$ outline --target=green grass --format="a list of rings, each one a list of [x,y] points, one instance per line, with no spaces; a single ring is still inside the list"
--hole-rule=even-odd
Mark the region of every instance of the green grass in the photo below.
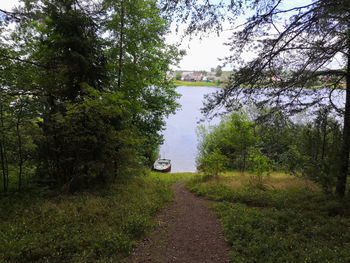
[[[225,84],[219,84],[216,82],[190,82],[184,81],[174,80],[174,84],[177,86],[194,86],[211,87],[220,87],[224,85]]]
[[[151,178],[156,181],[168,184],[172,184],[180,182],[187,182],[192,179],[193,179],[196,174],[197,173],[162,173],[152,172],[150,175]]]
[[[348,219],[335,217],[331,218],[324,217],[314,213],[300,213],[294,210],[284,210],[264,209],[254,208],[239,204],[221,203],[214,205],[214,209],[222,219],[225,235],[228,241],[233,246],[233,251],[230,256],[231,262],[289,262],[313,262],[317,263],[324,262],[349,262],[350,258],[350,224]]]
[[[210,199],[218,201],[238,202],[246,204],[250,206],[265,207],[273,207],[279,209],[291,208],[301,210],[317,210],[326,213],[337,212],[330,210],[326,203],[330,202],[334,209],[341,208],[335,205],[333,201],[329,200],[329,196],[324,195],[320,189],[311,182],[287,175],[273,174],[268,178],[265,179],[263,187],[261,188],[256,187],[252,184],[250,175],[241,175],[238,173],[234,173],[215,179],[215,178],[208,181],[204,181],[199,177],[190,180],[187,184],[188,188],[197,195]]]
[[[231,262],[318,262],[350,262],[350,225],[349,200],[340,201],[331,196],[326,195],[310,182],[282,174],[273,174],[264,181],[263,187],[256,187],[248,175],[244,176],[234,173],[204,181],[202,177],[198,176],[187,183],[187,187],[198,195],[210,199],[221,201],[213,205],[213,208],[221,218],[227,240],[232,245],[233,251],[230,256]]]
[[[124,180],[107,188],[70,195],[66,195],[43,189],[33,189],[25,194],[20,194],[0,198],[0,262],[113,262],[118,262],[127,255],[135,244],[136,240],[146,233],[154,224],[153,217],[164,205],[172,199],[171,185],[178,180],[183,180],[191,175],[182,174],[172,175],[152,173],[151,175]]]

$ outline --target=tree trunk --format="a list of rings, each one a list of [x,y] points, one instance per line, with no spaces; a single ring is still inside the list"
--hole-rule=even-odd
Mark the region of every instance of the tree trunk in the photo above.
[[[350,137],[350,50],[348,52],[347,62],[346,89],[346,100],[345,104],[344,123],[343,138],[343,142],[341,154],[341,162],[340,171],[338,175],[336,188],[336,192],[339,197],[344,197],[346,188],[346,184],[349,166],[349,159]],[[350,36],[348,36],[348,48],[350,49]]]
[[[119,56],[119,61],[118,81],[118,88],[120,91],[121,85],[122,70],[123,54],[123,50],[124,32],[124,0],[122,0],[121,3],[121,9],[120,20],[121,18],[120,25],[120,31]]]
[[[323,136],[322,146],[321,159],[323,162],[324,158],[326,146],[327,132],[327,125],[328,119],[326,114],[324,121],[323,119],[323,124],[322,128]]]
[[[8,166],[6,153],[5,140],[5,136],[3,133],[0,139],[0,150],[1,166],[3,178],[3,189],[5,193],[8,191]],[[0,107],[0,111],[1,125],[3,132],[4,130],[4,121],[3,106],[1,102]]]
[[[20,124],[22,112],[22,104],[21,107],[17,116],[16,129],[18,142],[19,158],[19,167],[18,186],[18,190],[21,190],[22,184],[23,165],[23,154],[22,143],[22,139],[20,131]]]
[[[0,154],[1,166],[3,178],[3,190],[6,194],[7,190],[7,180],[5,164],[5,160],[4,156],[3,145],[1,141],[0,142]]]

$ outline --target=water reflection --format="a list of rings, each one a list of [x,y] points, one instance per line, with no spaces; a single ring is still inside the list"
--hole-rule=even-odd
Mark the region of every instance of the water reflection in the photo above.
[[[166,122],[168,126],[164,132],[165,143],[160,147],[160,153],[161,157],[171,159],[172,163],[172,172],[196,172],[195,159],[197,152],[197,139],[196,132],[197,122],[203,117],[199,109],[203,106],[204,95],[210,93],[214,92],[217,88],[209,87],[184,87],[182,86],[177,88],[177,92],[183,96],[178,101],[182,107],[176,114],[169,117]],[[220,120],[217,118],[213,120],[202,123],[207,126],[217,124]]]

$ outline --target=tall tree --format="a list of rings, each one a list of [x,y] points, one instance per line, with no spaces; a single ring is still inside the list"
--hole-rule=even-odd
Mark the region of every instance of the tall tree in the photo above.
[[[13,145],[8,146],[18,152],[19,179],[22,175],[25,155],[26,131],[23,127],[27,121],[24,110],[32,111],[31,119],[41,131],[31,135],[37,146],[37,171],[68,190],[71,183],[83,184],[115,178],[129,167],[138,167],[155,158],[156,150],[162,140],[160,131],[164,126],[164,118],[177,109],[175,88],[166,77],[169,65],[177,62],[179,53],[175,46],[167,45],[164,38],[169,26],[168,20],[161,15],[157,1],[153,0],[142,1],[120,0],[116,1],[54,0],[21,0],[21,7],[11,12],[0,11],[4,21],[0,21],[1,27],[0,45],[1,73],[5,72],[11,78],[0,76],[1,92],[5,93],[1,98],[1,120],[11,117],[11,123],[15,125]],[[4,120],[4,128],[0,128],[1,171],[6,188],[8,175],[6,124]]]
[[[117,79],[116,89],[122,92],[131,103],[132,122],[141,133],[144,138],[144,144],[140,151],[146,150],[146,157],[150,162],[154,157],[151,153],[156,151],[157,147],[162,141],[162,136],[159,132],[165,125],[164,118],[175,111],[178,105],[175,102],[177,95],[174,85],[167,79],[166,74],[171,64],[176,64],[180,55],[175,46],[166,44],[164,35],[168,32],[169,22],[161,13],[156,1],[152,0],[130,0],[114,1],[106,0],[104,3],[107,11],[111,14],[107,20],[105,31],[108,36],[108,52],[110,67]]]
[[[88,113],[78,112],[79,116],[70,119],[69,110],[73,103],[79,105],[90,97],[91,89],[102,91],[107,84],[107,60],[103,50],[102,40],[98,33],[99,27],[90,12],[90,6],[83,6],[82,2],[73,0],[53,1],[36,1],[27,4],[22,12],[32,14],[32,18],[20,21],[30,34],[30,42],[31,50],[28,57],[37,64],[42,66],[37,68],[35,83],[38,90],[43,121],[41,124],[45,140],[37,140],[40,149],[41,163],[40,167],[60,184],[69,183],[80,170],[87,172],[88,160],[95,150],[94,145],[90,145],[91,152],[87,152],[83,140],[87,143],[89,135],[96,136],[85,129],[80,129],[80,141],[76,139],[76,130],[79,126],[78,119],[88,127]],[[80,163],[80,167],[76,167],[77,162],[85,157],[86,163]],[[67,130],[67,126],[72,128]]]

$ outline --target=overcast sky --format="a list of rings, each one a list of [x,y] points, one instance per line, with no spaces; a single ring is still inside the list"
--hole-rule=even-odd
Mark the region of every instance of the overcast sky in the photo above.
[[[219,59],[230,55],[229,47],[224,45],[225,42],[228,42],[228,38],[232,35],[232,31],[222,31],[219,37],[215,32],[207,36],[202,36],[202,40],[198,37],[193,37],[190,39],[187,37],[181,41],[181,34],[177,35],[173,29],[172,33],[167,36],[167,42],[173,44],[180,43],[180,48],[185,50],[187,54],[183,58],[178,67],[173,66],[173,69],[192,70],[205,70],[209,71],[210,69],[222,64]],[[11,11],[12,7],[18,4],[18,0],[0,0],[0,9]],[[284,7],[287,8],[298,5],[302,5],[311,1],[309,0],[293,0],[293,1],[284,1]],[[253,55],[251,54],[245,54],[245,58],[248,59]],[[230,66],[229,66],[223,70],[231,70]],[[226,28],[232,27],[232,25],[226,25]]]
[[[12,7],[16,4],[17,4],[18,1],[16,0],[1,0],[0,7],[2,9],[7,11],[11,11]]]
[[[224,45],[224,44],[228,39],[231,34],[227,31],[221,33],[219,37],[217,34],[213,33],[208,36],[203,36],[201,40],[200,37],[194,37],[190,40],[188,36],[181,42],[180,49],[184,49],[187,53],[180,63],[179,68],[183,70],[208,70],[222,64],[219,59],[229,55],[229,47]],[[178,43],[181,36],[175,33],[167,35],[167,40],[170,43]]]
[[[186,50],[187,55],[183,59],[180,63],[179,68],[185,70],[210,70],[210,68],[214,68],[221,63],[218,59],[226,56],[229,54],[228,47],[224,46],[223,44],[228,38],[230,34],[228,31],[222,33],[219,37],[214,33],[200,40],[199,37],[195,37],[190,41],[188,37],[182,41],[180,48]],[[18,0],[0,0],[0,9],[11,11],[12,7],[18,4]],[[179,43],[180,35],[173,33],[167,36],[168,43]],[[176,66],[172,68],[177,69]]]

